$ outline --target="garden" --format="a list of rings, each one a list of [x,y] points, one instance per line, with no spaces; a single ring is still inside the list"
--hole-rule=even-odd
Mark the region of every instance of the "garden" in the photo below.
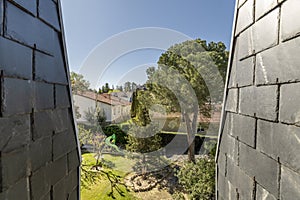
[[[216,149],[217,134],[219,121],[212,121],[214,112],[220,113],[222,97],[217,95],[222,93],[227,64],[228,53],[224,44],[212,42],[208,44],[204,40],[196,39],[172,46],[161,55],[157,63],[159,67],[149,67],[146,71],[148,79],[145,84],[132,90],[130,101],[131,107],[128,120],[121,123],[108,122],[104,110],[100,107],[92,108],[85,112],[85,118],[88,122],[79,125],[79,136],[82,152],[81,179],[81,196],[83,200],[98,199],[168,199],[183,200],[188,199],[211,200],[215,199],[215,164],[214,160]],[[88,84],[78,84],[78,90],[88,90]],[[214,66],[218,69],[221,75],[219,79],[215,78]],[[209,91],[206,80],[212,80],[211,85],[215,91]],[[76,81],[72,82],[76,85]]]
[[[204,143],[206,153],[201,155],[196,155],[196,163],[188,162],[186,154],[167,157],[161,154],[152,155],[147,153],[159,149],[172,139],[173,134],[166,134],[166,138],[162,139],[164,134],[156,134],[155,138],[148,139],[147,141],[137,141],[136,137],[130,137],[122,129],[123,124],[119,125],[110,125],[103,129],[108,134],[101,137],[96,137],[96,142],[90,141],[94,147],[89,150],[82,147],[81,184],[81,197],[83,200],[104,199],[176,199],[214,199],[214,187],[215,166],[214,159],[215,143],[209,140]],[[106,143],[104,139],[112,136],[116,134],[115,141],[111,141],[118,149]],[[92,136],[93,131],[86,127],[80,126],[80,131],[83,135],[88,133]],[[148,126],[148,130],[145,129],[143,135],[150,131],[154,131],[155,127]],[[86,137],[82,137],[81,141],[88,142]],[[130,132],[132,128],[126,129]],[[182,138],[187,138],[184,134]]]
[[[213,199],[214,195],[214,161],[206,157],[197,159],[196,164],[188,163],[181,161],[173,163],[158,172],[150,172],[144,175],[147,177],[135,173],[133,169],[135,162],[134,160],[125,158],[121,156],[104,155],[101,169],[95,170],[94,166],[96,165],[95,153],[86,153],[82,155],[81,188],[81,199],[86,200],[111,199],[150,199]],[[142,188],[144,190],[138,190]]]

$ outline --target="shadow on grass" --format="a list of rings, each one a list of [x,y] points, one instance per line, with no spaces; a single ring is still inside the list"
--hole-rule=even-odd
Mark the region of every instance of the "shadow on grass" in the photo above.
[[[121,180],[122,177],[118,175],[117,175],[111,171],[105,172],[106,171],[101,171],[101,173],[105,174],[107,178],[110,182],[111,190],[108,196],[114,199],[116,199],[116,198],[114,194],[116,191],[120,196],[125,197],[125,193],[120,187],[120,186],[124,186],[127,191],[129,191],[127,187]]]
[[[84,189],[90,190],[92,185],[101,179],[101,175],[100,173],[96,171],[92,171],[90,170],[90,166],[84,165],[82,165],[81,168],[81,187],[86,188]]]
[[[111,161],[104,159],[102,159],[101,162],[102,165],[108,168],[112,169],[116,167],[115,163]]]

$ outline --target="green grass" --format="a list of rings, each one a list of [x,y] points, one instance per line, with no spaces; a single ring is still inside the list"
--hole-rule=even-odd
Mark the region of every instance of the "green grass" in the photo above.
[[[115,156],[107,154],[104,155],[104,160],[109,161],[114,165],[109,167],[113,168],[112,169],[120,172],[122,176],[126,175],[127,173],[132,172],[132,168],[135,163],[135,161],[119,156]]]
[[[96,160],[93,153],[85,153],[87,154],[83,154],[82,157],[82,163],[85,164],[90,165],[94,165],[96,164]]]
[[[115,199],[126,200],[137,199],[134,195],[134,193],[126,190],[125,186],[118,184],[117,185],[113,187],[113,191],[110,182],[104,175],[97,183],[93,185],[88,189],[81,189],[81,199],[84,200],[108,200]],[[113,171],[114,175],[122,175],[122,173],[119,173],[115,171]],[[117,191],[117,187],[118,189],[120,191]],[[111,193],[112,191],[112,196],[110,195]]]
[[[81,188],[81,200],[107,200],[114,199],[127,200],[138,199],[134,195],[134,193],[126,190],[126,188],[122,184],[116,183],[113,188],[108,176],[113,180],[119,177],[120,182],[122,182],[125,175],[131,171],[132,171],[132,166],[134,165],[134,161],[118,156],[104,155],[104,163],[110,167],[102,169],[100,180],[96,180],[94,184],[89,185],[89,188]],[[83,165],[87,165],[91,166],[95,164],[96,162],[95,158],[93,153],[82,154]]]
[[[120,156],[116,156],[105,154],[104,157],[104,163],[109,166],[102,169],[103,173],[101,173],[101,178],[94,183],[96,184],[91,184],[89,188],[81,188],[81,200],[110,200],[114,199],[119,200],[141,200],[164,199],[168,200],[172,198],[169,192],[165,190],[160,190],[156,189],[156,188],[150,191],[144,192],[135,193],[131,191],[127,191],[125,187],[121,184],[116,184],[119,190],[119,193],[116,189],[116,186],[113,190],[113,197],[109,196],[111,192],[111,183],[107,177],[108,174],[111,177],[115,177],[120,176],[120,182],[122,182],[125,176],[129,173],[133,171],[132,168],[135,164],[135,160],[125,158]],[[82,165],[92,166],[96,164],[96,161],[93,153],[87,153],[82,155]]]

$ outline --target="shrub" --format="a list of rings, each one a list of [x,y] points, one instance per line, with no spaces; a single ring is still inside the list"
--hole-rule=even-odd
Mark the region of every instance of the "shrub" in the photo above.
[[[215,157],[217,142],[216,140],[208,140],[210,141],[205,141],[203,145],[204,145],[205,153],[206,154],[208,154],[210,156]]]
[[[108,137],[114,134],[116,135],[116,144],[120,144],[125,145],[127,143],[126,138],[126,133],[123,131],[122,130],[118,125],[112,125],[108,126],[102,128],[104,134]]]
[[[150,125],[142,126],[132,125],[129,130],[127,139],[128,141],[128,145],[127,143],[126,148],[128,151],[144,153],[155,151],[161,148],[161,137],[158,133],[158,126],[155,124],[148,124]]]
[[[215,164],[213,159],[206,157],[205,158],[197,159],[196,163],[195,164],[190,162],[184,164],[181,168],[176,174],[179,180],[179,184],[183,187],[184,192],[188,193],[191,199],[208,200],[214,199],[215,193]]]

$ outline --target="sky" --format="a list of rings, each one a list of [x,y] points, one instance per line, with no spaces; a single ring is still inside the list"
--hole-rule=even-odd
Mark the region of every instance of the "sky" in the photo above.
[[[142,84],[146,79],[145,69],[151,66],[155,66],[160,55],[171,45],[182,42],[188,39],[193,39],[200,38],[208,41],[223,42],[229,50],[230,44],[235,0],[189,0],[185,1],[181,0],[61,0],[69,66],[71,70],[83,74],[87,80],[91,82],[92,88],[97,88],[107,82],[111,85],[121,85],[126,81],[132,81]]]

